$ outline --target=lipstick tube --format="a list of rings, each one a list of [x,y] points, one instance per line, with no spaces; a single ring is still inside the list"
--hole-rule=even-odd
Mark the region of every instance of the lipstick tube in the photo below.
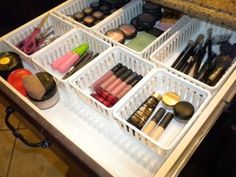
[[[147,135],[151,133],[155,127],[160,121],[162,117],[163,117],[166,112],[166,111],[165,109],[161,107],[160,109],[159,107],[159,109],[153,117],[151,121],[146,125],[142,131],[146,134],[147,134]]]
[[[115,65],[112,69],[107,72],[92,84],[90,87],[94,89],[95,88],[106,80],[110,77],[122,67],[122,64],[121,63],[117,63],[119,64]]]
[[[161,121],[159,125],[155,128],[151,134],[151,137],[156,140],[160,140],[159,139],[163,133],[165,129],[173,118],[174,116],[174,114],[173,114],[169,112],[168,112]]]

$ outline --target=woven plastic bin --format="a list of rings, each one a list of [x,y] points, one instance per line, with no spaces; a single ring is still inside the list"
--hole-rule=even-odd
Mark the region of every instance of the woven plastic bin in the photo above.
[[[178,76],[171,73],[163,69],[157,69],[156,71],[144,79],[140,85],[130,94],[128,95],[126,99],[122,101],[119,105],[114,111],[114,117],[118,123],[121,128],[131,136],[132,136],[141,142],[160,155],[165,158],[168,154],[177,144],[181,139],[196,120],[211,98],[211,94],[206,90],[194,85]],[[135,111],[153,92],[157,92],[161,94],[161,95],[170,91],[176,92],[180,97],[180,101],[187,101],[193,104],[195,111],[193,117],[186,123],[181,122],[174,119],[172,119],[170,123],[167,127],[159,140],[157,141],[153,139],[126,121]],[[159,103],[156,110],[163,105]],[[166,111],[172,112],[168,110]]]
[[[70,82],[75,91],[80,98],[86,103],[93,108],[107,117],[112,117],[112,110],[118,105],[121,100],[125,99],[126,95],[121,98],[116,104],[109,108],[104,105],[89,95],[93,92],[90,88],[91,84],[97,80],[104,74],[112,68],[117,64],[120,63],[135,72],[142,75],[145,78],[154,68],[155,70],[155,65],[150,62],[143,59],[119,47],[114,47],[107,50],[100,55],[93,61],[88,64],[77,73],[71,77]],[[130,91],[138,85],[140,84],[138,82]]]
[[[236,32],[213,24],[211,23],[204,22],[197,19],[193,19],[191,23],[187,24],[184,28],[173,36],[164,44],[151,55],[151,61],[153,61],[157,66],[166,68],[168,70],[204,88],[208,90],[213,94],[215,94],[232,72],[235,68],[236,67],[235,60],[234,58],[232,65],[227,69],[227,70],[218,82],[214,86],[210,86],[179,71],[171,67],[172,64],[176,59],[180,53],[187,44],[190,39],[195,40],[196,38],[199,34],[204,34],[206,39],[207,29],[212,27],[213,31],[212,37],[214,37],[214,35],[225,34],[232,34],[230,41],[232,44],[236,42]],[[218,54],[219,52],[219,47],[213,45],[212,50],[217,52]],[[205,58],[203,61],[204,62]]]
[[[140,56],[146,59],[149,59],[150,55],[171,36],[176,32],[178,31],[184,26],[188,23],[190,18],[188,16],[184,16],[179,20],[177,21],[175,25],[174,25],[163,33],[163,34],[158,37],[150,44],[143,50],[139,52],[134,50],[130,48],[125,45],[115,41],[105,36],[105,33],[111,29],[115,29],[119,27],[119,25],[123,24],[130,23],[131,19],[142,13],[142,6],[144,2],[141,0],[137,0],[123,8],[114,15],[110,17],[109,17],[102,22],[97,25],[96,26],[95,31],[99,36],[99,37],[115,46],[119,46],[125,48],[125,49],[130,51],[135,54]]]

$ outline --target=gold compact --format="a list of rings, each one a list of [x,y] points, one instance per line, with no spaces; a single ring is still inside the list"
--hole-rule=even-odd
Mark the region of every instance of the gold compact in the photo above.
[[[167,109],[173,109],[173,108],[180,100],[180,98],[178,94],[174,92],[165,92],[167,93],[163,94],[162,99],[162,105]]]

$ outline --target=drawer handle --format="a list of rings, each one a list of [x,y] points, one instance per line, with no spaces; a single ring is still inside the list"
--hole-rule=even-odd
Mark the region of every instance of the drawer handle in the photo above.
[[[20,139],[25,145],[32,147],[37,147],[48,148],[50,146],[50,142],[47,140],[43,140],[42,142],[36,143],[31,143],[27,140],[24,137],[10,122],[9,120],[11,115],[15,110],[14,110],[11,106],[7,107],[5,113],[6,111],[5,122],[7,126],[12,132],[15,137]]]

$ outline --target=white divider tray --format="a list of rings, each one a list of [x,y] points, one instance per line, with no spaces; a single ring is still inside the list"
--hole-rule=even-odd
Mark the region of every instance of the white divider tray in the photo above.
[[[24,57],[26,58],[30,58],[39,51],[41,50],[43,49],[41,49],[37,51],[33,54],[32,55],[28,55],[15,46],[16,45],[30,35],[34,29],[38,26],[43,18],[47,15],[48,15],[48,17],[41,29],[41,31],[43,31],[49,27],[52,27],[53,32],[54,30],[55,35],[61,36],[68,32],[69,31],[75,28],[74,25],[68,22],[67,22],[60,18],[50,13],[46,13],[42,15],[29,22],[4,36],[5,41],[13,48]],[[57,39],[56,40],[52,42],[43,48],[45,48],[55,42]]]
[[[82,12],[82,11],[85,7],[89,7],[91,3],[96,2],[98,2],[98,0],[70,0],[60,5],[53,10],[54,13],[67,21],[68,21],[79,27],[83,28],[90,31],[91,32],[93,32],[96,27],[100,22],[97,24],[91,27],[88,27],[85,25],[72,19],[73,18],[68,17],[68,15],[72,16],[74,13],[78,12]],[[116,15],[117,10],[115,12],[108,16],[111,16]],[[107,18],[106,16],[105,20]],[[104,20],[103,18],[102,22]],[[129,3],[131,3],[130,1]]]
[[[210,100],[211,95],[208,91],[196,86],[189,82],[163,69],[158,69],[143,80],[141,85],[133,90],[132,94],[130,93],[126,99],[119,104],[114,111],[114,117],[122,129],[135,138],[139,140],[164,158],[168,155],[168,154],[177,144],[185,134],[194,122]],[[126,121],[135,111],[153,92],[157,92],[161,94],[161,95],[170,91],[176,92],[180,97],[180,101],[187,101],[193,104],[195,111],[193,117],[186,123],[178,121],[174,118],[167,127],[159,140],[157,141],[153,139]],[[155,113],[163,104],[160,102],[154,112]],[[167,112],[171,112],[169,109]]]
[[[213,28],[212,37],[222,34],[226,34],[224,35],[230,34],[232,35],[229,42],[232,44],[236,43],[236,32],[213,24],[208,22],[201,21],[197,19],[192,19],[192,22],[187,24],[184,28],[173,36],[164,44],[151,55],[151,59],[157,66],[166,68],[168,70],[204,88],[208,90],[213,94],[215,94],[220,87],[221,87],[225,80],[229,77],[230,73],[234,70],[236,66],[235,62],[235,58],[232,65],[227,70],[218,82],[214,86],[210,86],[179,71],[171,67],[172,63],[176,60],[178,56],[187,44],[189,40],[195,40],[199,34],[204,34],[206,40],[207,36],[207,29],[209,28]],[[219,54],[219,45],[213,45],[212,50],[218,54]],[[206,59],[207,53],[202,63],[204,63]]]
[[[42,50],[33,56],[33,60],[44,70],[48,72],[54,76],[59,82],[63,82],[68,80],[70,77],[68,79],[62,80],[62,78],[65,74],[60,73],[59,71],[54,69],[51,67],[51,63],[57,59],[81,44],[86,43],[89,45],[89,50],[94,52],[92,53],[97,53],[101,54],[103,52],[111,46],[107,43],[87,32],[81,29],[74,29],[66,34],[55,42],[54,44]],[[79,69],[77,72],[80,71]]]
[[[81,71],[71,76],[70,82],[72,86],[80,98],[86,103],[90,106],[104,115],[112,118],[112,110],[118,105],[120,101],[124,99],[128,93],[117,102],[116,104],[109,108],[104,105],[89,95],[93,92],[89,87],[104,74],[107,72],[117,64],[120,63],[138,74],[141,74],[144,78],[155,68],[154,64],[148,61],[144,60],[140,57],[133,54],[119,47],[112,47],[101,54],[97,58],[81,69]],[[134,86],[135,88],[141,81]]]
[[[95,29],[95,33],[96,33],[104,40],[110,43],[115,46],[116,45],[120,46],[146,59],[149,59],[150,55],[162,44],[172,35],[177,31],[178,31],[185,25],[189,22],[189,17],[185,16],[182,17],[177,23],[167,30],[161,35],[158,37],[142,51],[139,52],[130,48],[125,45],[115,41],[107,37],[105,34],[109,30],[118,28],[120,25],[130,23],[131,20],[138,15],[142,13],[142,6],[144,2],[143,0],[137,0],[123,8],[114,15],[110,17],[109,17],[102,22],[97,25]],[[156,26],[159,23],[157,22]]]

